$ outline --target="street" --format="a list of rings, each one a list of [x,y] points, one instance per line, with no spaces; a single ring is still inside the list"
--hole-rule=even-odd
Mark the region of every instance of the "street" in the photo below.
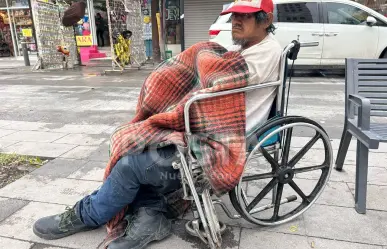
[[[71,74],[71,71],[60,74],[54,72],[46,74],[35,73],[23,74],[4,74],[0,76],[0,92],[2,103],[0,110],[0,120],[28,121],[61,124],[88,124],[115,125],[129,121],[134,113],[139,92],[144,79],[151,71],[147,70],[135,70],[122,75],[116,74],[101,76],[85,73]],[[339,138],[341,134],[344,109],[344,80],[341,76],[331,77],[302,77],[296,75],[292,79],[288,111],[288,115],[297,115],[307,117],[320,123],[332,138]]]

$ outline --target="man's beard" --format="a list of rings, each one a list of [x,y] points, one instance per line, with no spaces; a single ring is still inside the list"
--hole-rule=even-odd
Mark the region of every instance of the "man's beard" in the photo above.
[[[243,48],[244,47],[248,44],[248,40],[244,39],[241,39],[235,38],[233,36],[232,41],[233,39],[233,44],[235,45],[239,45]]]

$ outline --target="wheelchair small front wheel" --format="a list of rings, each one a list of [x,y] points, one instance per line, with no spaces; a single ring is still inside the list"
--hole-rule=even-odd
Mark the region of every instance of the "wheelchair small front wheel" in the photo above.
[[[244,171],[239,183],[229,194],[232,204],[237,212],[248,221],[255,224],[267,226],[282,224],[294,219],[303,213],[313,205],[322,193],[329,179],[333,163],[333,152],[329,137],[323,128],[315,121],[300,116],[290,116],[273,119],[261,127],[255,134],[258,139],[254,148],[248,155]],[[276,142],[267,144],[267,141],[273,141],[274,137]]]

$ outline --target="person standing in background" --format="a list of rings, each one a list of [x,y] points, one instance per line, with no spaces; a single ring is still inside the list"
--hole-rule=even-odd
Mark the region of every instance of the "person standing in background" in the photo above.
[[[152,56],[152,25],[150,16],[146,16],[144,17],[143,32],[143,37],[145,45],[146,50],[146,54],[147,60],[150,60]]]
[[[96,32],[98,44],[98,46],[100,46],[104,47],[104,37],[105,25],[105,21],[101,15],[100,13],[97,13],[95,22],[96,24]],[[101,38],[101,43],[100,41]]]

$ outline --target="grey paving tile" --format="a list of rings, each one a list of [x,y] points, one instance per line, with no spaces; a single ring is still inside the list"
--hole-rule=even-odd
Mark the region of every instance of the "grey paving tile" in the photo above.
[[[110,136],[115,130],[116,130],[117,126],[111,126],[110,128],[102,132],[104,133],[102,134],[106,134]]]
[[[98,149],[93,152],[89,155],[88,160],[97,161],[99,161],[108,162],[109,158],[109,141],[107,141],[98,147]]]
[[[176,220],[173,224],[173,234],[169,237],[159,242],[154,242],[148,245],[147,248],[152,249],[159,249],[182,248],[188,248],[205,249],[209,248],[198,238],[190,235],[186,232],[185,227],[185,222],[187,221],[181,220]],[[222,248],[237,249],[239,245],[240,235],[240,228],[234,227],[227,227],[225,232],[222,236]]]
[[[313,137],[292,137],[291,146],[293,148],[301,148],[305,146],[311,139]],[[339,149],[340,139],[331,139],[331,141],[332,149],[337,150]],[[323,144],[320,139],[312,148],[317,149],[324,149],[324,144]],[[349,148],[349,150],[353,150],[352,151],[356,150],[356,141],[352,139]]]
[[[367,215],[362,215],[357,213],[354,208],[338,207],[314,204],[309,210],[304,213],[306,233],[309,236],[331,239],[336,240],[341,240],[367,244],[386,245],[387,243],[387,230],[386,228],[387,212],[367,210]]]
[[[56,143],[66,144],[85,145],[99,145],[103,143],[107,138],[106,136],[102,137],[101,136],[101,135],[78,134],[69,134],[53,142]]]
[[[60,213],[65,212],[65,206],[61,205],[41,203],[32,202],[5,220],[0,225],[0,234],[3,236],[49,245],[63,247],[71,246],[71,248],[88,249],[95,249],[102,242],[106,235],[106,228],[102,227],[100,229],[76,234],[62,239],[49,241],[41,239],[34,234],[32,228],[35,221],[43,217]]]
[[[22,241],[9,238],[0,237],[0,244],[3,248],[12,249],[30,249],[33,245],[33,243],[29,242]]]
[[[17,143],[9,146],[3,149],[4,152],[11,153],[15,153],[24,155],[28,155],[46,157],[57,157],[63,154],[76,147],[76,145],[58,144],[49,143],[27,142],[19,142]]]
[[[68,159],[64,158],[57,158],[47,163],[41,167],[30,173],[33,175],[46,176],[58,178],[64,178],[68,176],[82,167],[88,162],[85,160]]]
[[[219,205],[215,206],[218,217],[219,220],[227,225],[235,226],[253,229],[257,231],[265,231],[287,233],[305,235],[305,228],[303,219],[302,215],[298,217],[291,221],[281,225],[273,226],[262,226],[249,222],[242,218],[238,219],[230,219],[227,215]],[[293,202],[281,206],[279,214],[282,215],[286,213],[284,212],[289,212],[295,208],[300,204]],[[236,210],[233,207],[228,196],[222,196],[221,200],[223,201],[232,214],[238,214]],[[270,209],[253,216],[256,218],[265,219],[270,218],[273,214],[273,209]],[[193,216],[190,210],[184,217],[185,220],[191,220]],[[269,200],[265,200],[257,206],[269,204],[270,202]]]
[[[386,167],[387,157],[387,153],[376,153],[370,152],[369,155],[369,166],[382,167]],[[344,162],[347,165],[352,165],[354,168],[356,164],[356,151],[348,151],[347,154],[346,158]],[[334,151],[334,159],[336,159],[337,153],[337,151]]]
[[[88,158],[99,149],[99,146],[76,146],[76,147],[61,155],[59,156],[62,158],[81,159],[86,159]]]
[[[58,247],[45,244],[37,243],[30,249],[67,249],[64,247]]]
[[[0,151],[4,151],[2,150],[9,146],[15,144],[19,142],[17,141],[11,141],[1,140],[0,138]]]
[[[36,122],[18,121],[6,121],[3,126],[0,124],[2,129],[7,129],[25,131],[39,131],[43,130],[46,125],[49,125],[49,123],[40,122]]]
[[[311,140],[311,137],[292,137],[292,141],[291,146],[295,148],[302,148],[307,142]],[[387,152],[387,144],[385,143],[381,143],[378,149],[372,150],[371,149],[372,152],[381,153]],[[340,143],[340,139],[331,139],[331,143],[333,151],[334,150],[338,150],[339,148]],[[357,141],[356,139],[352,139],[350,144],[348,150],[352,151],[356,151],[357,145]],[[313,148],[318,149],[324,149],[323,143],[320,141],[313,146]]]
[[[308,241],[309,245],[313,248],[320,249],[332,249],[336,248],[345,249],[382,249],[382,247],[381,246],[355,243],[344,241],[333,240],[325,239],[320,238],[308,237]]]
[[[16,130],[12,130],[0,129],[0,138],[19,131]]]
[[[371,209],[387,211],[387,203],[385,198],[387,197],[387,186],[369,185],[371,184],[367,185],[367,209]],[[355,184],[349,183],[348,184],[348,185],[353,195],[355,195]]]
[[[247,249],[254,249],[258,248],[267,249],[295,249],[293,248],[302,249],[309,249],[311,248],[307,241],[306,236],[302,236],[293,234],[286,234],[270,232],[262,231],[258,231],[250,229],[242,229],[240,245],[240,248]]]
[[[8,125],[12,122],[10,120],[0,120],[0,128],[4,128],[3,127]]]
[[[36,201],[69,205],[74,205],[79,200],[92,192],[102,184],[98,182],[59,178],[53,180],[47,177],[30,175],[28,175],[0,189],[0,197],[16,198],[25,200]]]
[[[355,179],[356,173],[356,167],[353,167],[353,165],[344,165],[344,166],[342,171],[338,171],[333,168],[331,172],[330,181],[338,182],[355,183],[356,177]],[[387,185],[387,168],[377,167],[368,167],[368,183],[373,184],[383,185]],[[317,171],[311,171],[313,172],[308,172],[297,175],[296,178],[309,179],[319,179],[321,174]]]
[[[64,133],[41,132],[38,131],[19,131],[11,134],[3,137],[4,140],[16,141],[37,142],[48,142],[46,143],[52,142],[66,136],[66,134]]]
[[[0,196],[0,222],[29,203],[28,201],[13,199],[5,198],[1,198]]]
[[[103,125],[86,125],[70,124],[66,124],[62,126],[50,129],[52,132],[69,133],[89,134],[100,134],[112,127],[111,126]]]
[[[298,165],[302,165],[307,164],[310,166],[315,165],[321,165],[324,159],[323,154],[324,156],[324,150],[322,149],[315,149],[313,148],[308,151],[303,158],[299,161]],[[387,153],[376,153],[370,152],[369,157],[369,166],[381,167],[385,167],[387,160]],[[351,165],[355,166],[356,162],[356,151],[348,151],[346,157],[344,164]],[[299,150],[295,148],[292,148],[290,154],[290,158],[296,154]],[[338,150],[333,150],[333,161],[334,163],[337,156]]]
[[[105,162],[89,161],[84,165],[76,171],[67,177],[70,178],[85,180],[102,181],[103,181],[103,177],[105,170],[107,164]]]

